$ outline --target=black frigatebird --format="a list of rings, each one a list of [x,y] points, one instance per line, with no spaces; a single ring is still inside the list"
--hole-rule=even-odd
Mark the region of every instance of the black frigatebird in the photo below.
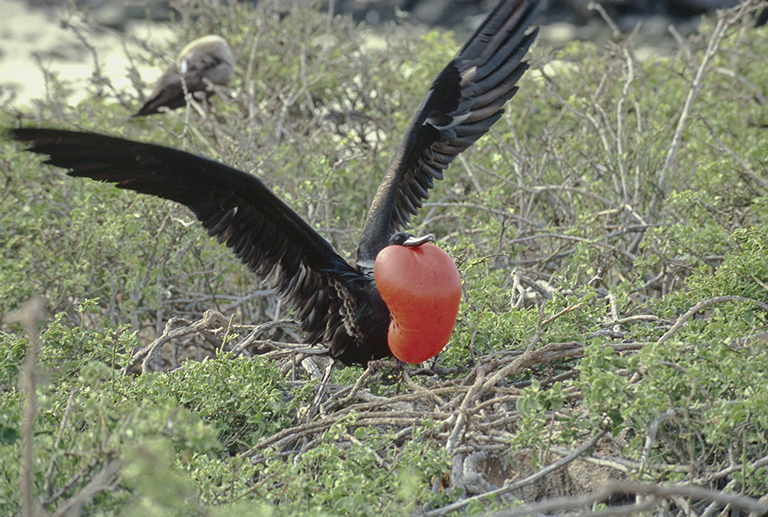
[[[214,94],[213,85],[225,86],[228,82],[235,65],[235,59],[226,40],[218,35],[209,35],[194,40],[184,47],[175,61],[166,70],[159,79],[149,97],[134,117],[144,116],[159,113],[162,106],[172,110],[186,105],[185,92],[207,99]]]
[[[70,170],[69,175],[114,183],[118,187],[175,201],[189,207],[212,236],[229,247],[254,273],[271,282],[296,311],[308,343],[326,343],[331,356],[347,366],[393,356],[414,364],[435,356],[446,345],[455,324],[460,296],[460,278],[453,260],[441,249],[428,242],[433,236],[417,238],[400,231],[427,199],[434,180],[440,180],[449,163],[484,134],[501,117],[503,104],[517,92],[516,84],[529,65],[522,61],[538,31],[527,32],[539,0],[501,0],[432,83],[388,166],[367,215],[354,266],[347,263],[320,234],[254,176],[214,161],[170,148],[89,133],[50,129],[22,128],[11,130],[14,139],[31,143],[31,152],[49,155],[47,163]]]

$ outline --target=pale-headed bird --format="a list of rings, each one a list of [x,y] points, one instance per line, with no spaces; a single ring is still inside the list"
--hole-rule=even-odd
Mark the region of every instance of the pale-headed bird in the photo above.
[[[218,35],[208,35],[195,40],[184,47],[175,62],[167,68],[158,81],[152,93],[141,108],[134,116],[144,116],[159,113],[161,107],[165,107],[170,110],[185,106],[185,91],[194,95],[197,100],[208,99],[214,92],[212,85],[227,86],[235,64],[234,57],[226,40]]]

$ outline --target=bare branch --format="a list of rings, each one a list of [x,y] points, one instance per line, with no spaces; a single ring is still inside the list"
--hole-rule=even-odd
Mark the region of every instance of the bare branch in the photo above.
[[[651,496],[651,501],[644,503],[611,509],[601,512],[587,512],[578,514],[598,517],[630,514],[651,509],[659,505],[662,500],[674,497],[684,497],[697,500],[712,501],[731,505],[752,512],[760,513],[768,511],[768,504],[762,503],[753,498],[689,485],[681,485],[669,487],[658,485],[643,485],[630,483],[618,482],[609,484],[599,490],[583,496],[558,498],[531,504],[523,508],[498,512],[489,515],[488,517],[521,517],[536,512],[550,513],[559,510],[569,511],[590,506],[596,503],[604,501],[616,494],[633,494],[639,496]]]
[[[745,297],[733,295],[727,295],[704,300],[698,303],[692,307],[682,315],[678,319],[672,327],[663,335],[659,339],[656,343],[657,345],[661,344],[667,340],[689,320],[693,316],[702,310],[718,303],[729,301],[740,301],[753,303],[757,307],[768,313],[768,304]]]
[[[6,315],[3,319],[6,323],[12,324],[17,323],[21,324],[28,336],[29,345],[24,362],[24,371],[22,383],[26,399],[22,433],[23,449],[21,489],[22,497],[22,517],[32,517],[35,513],[32,500],[33,441],[34,435],[34,425],[36,409],[36,366],[39,347],[37,335],[39,323],[43,320],[45,303],[43,297],[34,297],[33,299],[25,303],[18,309]]]
[[[122,459],[116,459],[111,461],[95,476],[91,480],[79,493],[59,506],[52,517],[62,517],[68,515],[79,515],[79,508],[84,504],[88,502],[98,493],[110,489],[110,482],[114,476],[118,475],[125,463]]]

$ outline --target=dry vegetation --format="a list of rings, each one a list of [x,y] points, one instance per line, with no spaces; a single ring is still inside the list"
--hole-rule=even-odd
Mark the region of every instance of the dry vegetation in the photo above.
[[[61,175],[5,141],[0,166],[6,189],[0,200],[0,313],[9,314],[0,332],[0,514],[101,515],[546,515],[570,512],[599,515],[763,515],[768,509],[768,441],[768,264],[768,167],[768,45],[765,30],[750,27],[754,3],[720,14],[671,56],[641,63],[634,55],[631,36],[602,49],[580,42],[559,50],[536,46],[518,94],[491,133],[453,165],[412,227],[433,232],[456,259],[465,285],[460,318],[449,346],[436,360],[404,372],[388,366],[338,370],[316,413],[312,405],[327,359],[319,348],[308,348],[272,291],[260,286],[228,252],[208,240],[183,207]],[[458,47],[451,37],[398,26],[381,40],[344,18],[301,10],[281,20],[270,7],[184,5],[177,45],[133,57],[157,62],[158,74],[186,41],[213,31],[230,40],[239,62],[236,80],[205,115],[190,110],[144,120],[128,120],[152,79],[133,74],[136,91],[116,91],[95,71],[91,99],[74,108],[67,105],[67,84],[51,78],[52,97],[20,113],[7,108],[0,117],[4,123],[78,128],[184,148],[257,174],[344,253],[354,253],[365,210],[398,139],[430,81]]]

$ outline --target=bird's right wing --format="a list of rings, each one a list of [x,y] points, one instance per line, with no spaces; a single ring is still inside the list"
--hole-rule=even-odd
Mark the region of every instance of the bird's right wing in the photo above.
[[[174,63],[169,66],[158,80],[152,92],[134,117],[146,116],[159,113],[159,108],[164,106],[170,109],[175,109],[185,105],[185,101],[183,87],[181,81],[181,75],[177,69],[177,65]],[[188,85],[188,91],[191,91]]]
[[[327,332],[334,332],[338,322],[334,320],[338,303],[338,289],[345,281],[363,278],[333,248],[328,242],[254,176],[211,160],[171,148],[89,133],[50,129],[18,128],[10,131],[14,139],[31,143],[30,151],[50,156],[46,163],[71,170],[67,175],[114,183],[118,187],[175,201],[189,207],[212,236],[229,247],[257,275],[269,281],[296,310],[310,342],[319,342]]]
[[[389,236],[406,225],[412,215],[416,215],[424,200],[428,198],[434,179],[443,180],[443,172],[456,156],[478,140],[503,114],[502,106],[517,92],[516,84],[529,65],[522,60],[537,35],[537,30],[525,34],[532,21],[539,0],[501,0],[468,39],[452,61],[445,67],[434,81],[421,103],[396,152],[377,191],[368,213],[358,253],[358,262],[371,261],[387,243]]]

